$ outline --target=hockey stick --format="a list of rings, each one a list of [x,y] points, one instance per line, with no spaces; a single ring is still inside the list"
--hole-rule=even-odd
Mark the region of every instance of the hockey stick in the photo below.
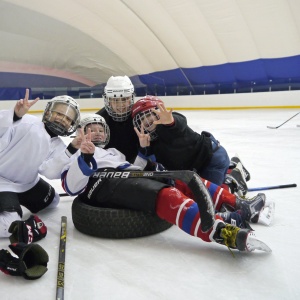
[[[248,190],[249,192],[265,190],[278,189],[289,188],[293,187],[297,187],[297,184],[285,184],[287,185],[282,185],[270,186],[262,187],[248,188]],[[68,196],[70,196],[70,195],[66,193],[62,193],[58,195],[61,197]]]
[[[262,187],[252,188],[248,188],[248,190],[249,192],[256,191],[266,190],[277,189],[289,188],[293,187],[297,187],[297,184],[285,184],[287,185],[282,185],[270,186]]]
[[[59,300],[63,300],[64,298],[64,282],[65,262],[66,246],[67,226],[67,217],[62,215],[61,220],[61,231],[60,235],[59,254],[58,263],[57,280],[56,299]]]
[[[210,194],[209,193],[198,174],[192,171],[184,170],[180,171],[160,171],[162,172],[154,171],[103,171],[95,172],[91,177],[100,179],[105,178],[118,178],[122,179],[131,178],[158,178],[177,179],[182,181],[187,184],[189,188],[193,191],[194,196],[194,200],[197,204],[199,208],[201,215],[201,227],[203,232],[207,232],[213,225],[215,220],[214,217],[214,210]],[[60,196],[64,196],[69,194],[60,194]]]
[[[267,128],[272,129],[276,129],[280,127],[296,116],[300,113],[299,111],[298,113],[293,116],[280,125],[276,126],[272,127],[274,126],[267,126]]]

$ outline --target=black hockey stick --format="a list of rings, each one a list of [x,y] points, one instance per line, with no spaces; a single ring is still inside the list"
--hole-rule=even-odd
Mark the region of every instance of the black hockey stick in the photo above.
[[[96,172],[91,176],[94,178],[118,178],[122,179],[131,178],[158,178],[177,179],[182,181],[187,184],[192,191],[194,196],[194,200],[197,204],[199,208],[201,216],[201,227],[203,232],[207,232],[213,225],[215,220],[214,217],[214,210],[210,194],[201,179],[198,174],[192,171],[184,170],[180,171],[164,171],[160,172],[154,171],[102,171]],[[64,196],[69,194],[60,194],[60,196]]]
[[[249,192],[265,190],[278,189],[288,188],[297,187],[297,184],[285,184],[287,185],[282,185],[270,186],[262,187],[248,188],[248,190]],[[69,196],[69,194],[65,193],[61,193],[60,195],[59,193],[60,197]]]
[[[272,129],[276,129],[280,127],[296,116],[300,113],[299,111],[298,113],[293,116],[280,125],[276,126],[272,127],[274,126],[267,126],[267,128]]]
[[[63,300],[64,298],[64,282],[65,262],[66,246],[67,226],[67,217],[62,215],[61,220],[61,230],[60,235],[59,254],[58,263],[57,280],[56,299],[59,300]]]
[[[282,185],[270,186],[262,187],[252,188],[248,188],[248,190],[249,192],[256,191],[266,190],[277,189],[289,188],[293,187],[297,187],[297,184],[285,184],[287,185]]]

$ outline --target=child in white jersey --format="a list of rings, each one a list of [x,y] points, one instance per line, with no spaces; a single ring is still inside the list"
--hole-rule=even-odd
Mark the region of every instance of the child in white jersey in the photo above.
[[[56,207],[59,201],[59,195],[50,184],[41,178],[39,173],[49,179],[59,179],[63,166],[70,161],[72,154],[76,152],[81,142],[77,136],[67,147],[59,136],[68,136],[76,130],[80,121],[80,113],[78,104],[74,99],[68,96],[58,96],[49,101],[44,112],[42,120],[35,116],[27,114],[28,110],[40,99],[29,101],[29,90],[27,89],[24,99],[19,100],[13,109],[0,111],[0,233],[0,237],[10,237],[11,242],[23,242],[28,243],[33,242],[45,236],[47,232],[46,225],[35,215],[30,216],[27,220],[22,221],[22,213],[21,204],[34,214],[47,207]]]

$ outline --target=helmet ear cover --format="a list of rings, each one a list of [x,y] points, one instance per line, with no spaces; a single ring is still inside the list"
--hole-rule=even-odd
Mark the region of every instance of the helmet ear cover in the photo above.
[[[70,96],[57,96],[50,100],[47,104],[43,114],[42,120],[45,124],[45,125],[50,131],[56,135],[61,136],[68,136],[75,132],[79,124],[80,120],[80,112],[78,103]],[[54,114],[53,113],[59,114],[59,118],[57,117],[53,120],[52,118]]]
[[[103,148],[109,143],[110,139],[110,130],[105,120],[102,116],[95,114],[90,114],[83,116],[80,123],[80,127],[84,129],[85,132],[86,130],[86,126],[90,125],[91,124],[98,124],[102,126],[104,131],[105,139],[102,141],[91,141],[93,142],[95,146]]]

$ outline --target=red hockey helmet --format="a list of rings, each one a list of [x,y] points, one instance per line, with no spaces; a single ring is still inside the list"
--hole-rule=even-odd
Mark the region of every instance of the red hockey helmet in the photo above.
[[[132,111],[132,116],[134,127],[138,128],[139,132],[141,129],[141,125],[143,122],[144,130],[144,131],[150,135],[150,140],[152,141],[156,139],[157,138],[155,121],[159,119],[159,117],[156,113],[152,111],[153,108],[156,109],[158,108],[158,104],[163,104],[163,101],[156,97],[155,96],[147,95],[141,99],[136,102],[133,106]]]
[[[159,97],[148,95],[146,95],[146,96],[140,99],[133,105],[132,110],[132,118],[133,118],[138,114],[142,112],[146,111],[153,108],[157,108],[158,106],[158,104],[163,104],[163,101],[158,98]]]

